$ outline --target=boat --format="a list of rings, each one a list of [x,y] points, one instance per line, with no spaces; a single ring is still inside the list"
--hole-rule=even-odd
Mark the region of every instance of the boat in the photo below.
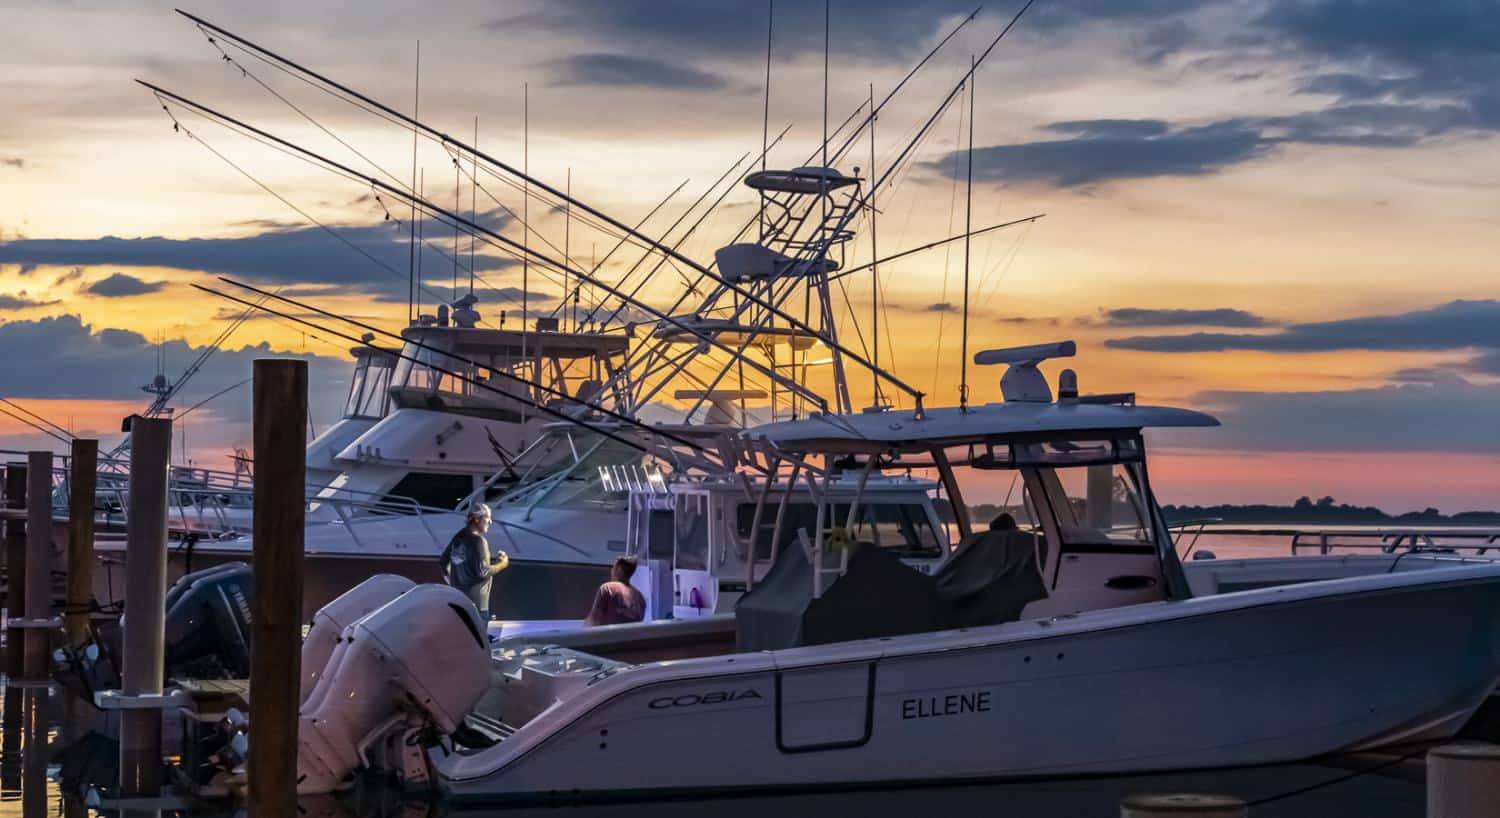
[[[427,753],[429,772],[453,802],[483,802],[1141,772],[1274,763],[1452,736],[1491,692],[1500,676],[1500,565],[1431,553],[1410,553],[1397,564],[1353,563],[1326,576],[1246,587],[1216,586],[1180,565],[1150,484],[1145,433],[1152,428],[1217,426],[1209,415],[1185,409],[1138,405],[1130,395],[1081,396],[1072,371],[1063,371],[1056,399],[1037,365],[1075,350],[1069,343],[981,352],[981,360],[1006,365],[1002,403],[820,416],[757,426],[741,434],[747,459],[799,471],[817,501],[812,530],[799,526],[795,541],[750,564],[748,587],[732,614],[518,636],[446,669],[453,680],[420,679],[463,723]],[[833,484],[906,468],[934,470],[952,502],[961,540],[929,576],[848,535],[862,497],[856,491],[842,520],[827,491]],[[968,481],[1007,472],[1022,484],[1025,512],[1014,529],[977,533],[962,501],[961,470]],[[414,646],[390,656],[412,670],[430,659]],[[770,492],[757,499],[762,514],[786,500]]]

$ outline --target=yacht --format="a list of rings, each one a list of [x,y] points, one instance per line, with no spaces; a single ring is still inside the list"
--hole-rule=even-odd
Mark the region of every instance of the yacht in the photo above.
[[[982,352],[979,361],[1006,365],[1002,403],[819,416],[758,426],[741,434],[745,464],[768,473],[801,472],[814,507],[812,518],[787,511],[802,495],[751,491],[758,519],[797,519],[795,537],[747,560],[746,588],[733,613],[522,636],[450,657],[441,679],[423,676],[427,655],[414,643],[389,655],[447,716],[462,721],[427,757],[428,770],[453,802],[483,802],[689,791],[890,784],[950,780],[1137,772],[1276,763],[1454,735],[1500,679],[1500,564],[1448,555],[1415,553],[1363,561],[1308,556],[1251,584],[1182,567],[1150,485],[1146,430],[1218,425],[1199,411],[1136,404],[1132,395],[1080,396],[1073,372],[1063,371],[1055,399],[1037,364],[1074,352],[1068,343]],[[861,506],[877,473],[931,470],[953,504],[959,541],[929,575],[913,569],[857,529]],[[997,472],[1020,481],[1026,512],[1015,529],[976,532],[962,500],[963,485]],[[649,485],[632,493],[631,506],[669,503]],[[674,555],[686,538],[674,517]],[[365,623],[378,639],[382,614]],[[637,514],[648,533],[656,518]]]

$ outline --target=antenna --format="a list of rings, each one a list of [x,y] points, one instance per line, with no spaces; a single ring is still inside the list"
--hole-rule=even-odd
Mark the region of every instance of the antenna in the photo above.
[[[523,363],[527,357],[529,286],[529,174],[529,83],[523,83],[523,240],[522,245],[523,275],[521,319],[521,356]]]
[[[565,301],[563,314],[566,319],[566,300],[568,296],[569,268],[571,264],[570,255],[571,197],[571,166],[566,170],[566,178],[565,187],[568,198],[565,202],[565,213],[564,260],[562,295]],[[575,309],[574,320],[576,332],[576,311]]]
[[[424,244],[423,246],[424,230],[421,221],[417,221],[414,225],[416,240],[415,286],[413,290],[415,297],[415,322],[420,324],[421,320],[420,310],[421,304],[422,268]],[[425,198],[425,168],[419,171],[418,197]],[[422,220],[426,218],[425,212]]]
[[[458,298],[458,278],[460,251],[460,227],[455,221],[454,225],[453,248],[452,286],[452,300],[456,302]],[[458,213],[461,209],[461,182],[462,174],[459,157],[454,156],[455,178],[455,192],[454,211]]]
[[[878,262],[879,258],[876,225],[877,211],[872,197],[867,203],[869,210],[872,260],[871,265],[872,291],[871,317],[873,354],[872,362],[877,371],[880,365],[879,334],[879,295]],[[869,119],[870,137],[870,153],[869,176],[873,179],[876,173],[876,138],[875,127],[877,117],[872,114]],[[876,407],[882,406],[882,394],[880,377],[872,370],[873,394],[872,404]],[[873,91],[873,82],[869,86],[869,100],[870,110],[874,112]]]
[[[765,171],[767,167],[769,105],[771,88],[770,84],[771,74],[773,24],[774,20],[774,0],[768,0],[767,40],[765,82],[763,112],[763,125],[761,163],[761,172]],[[765,208],[766,194],[764,190],[759,190],[759,211],[758,215],[760,239],[765,240]]]
[[[470,177],[471,181],[471,222],[477,222],[477,165],[478,157],[476,153],[471,154],[472,163]],[[475,246],[477,238],[472,232],[470,238],[469,291],[469,295],[473,295],[475,276]],[[477,151],[479,132],[479,120],[477,115],[474,120],[474,132],[473,143]]]
[[[968,366],[968,333],[970,298],[970,267],[972,224],[972,199],[974,132],[974,117],[976,90],[977,86],[976,79],[977,59],[971,54],[971,69],[969,77],[969,127],[966,169],[966,203],[964,251],[963,304],[961,342],[961,362],[960,407],[962,411],[967,411],[968,395],[967,374]]]
[[[416,272],[417,257],[416,242],[416,201],[411,202],[409,225],[409,263],[408,324],[415,323],[415,305],[417,283]],[[416,41],[416,51],[412,138],[412,190],[418,185],[417,157],[418,139],[418,128],[416,123],[420,121],[420,40]]]

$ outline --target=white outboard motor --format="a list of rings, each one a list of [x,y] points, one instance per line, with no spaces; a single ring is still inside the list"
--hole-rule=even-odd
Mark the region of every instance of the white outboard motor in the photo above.
[[[487,689],[490,681],[490,652],[480,614],[464,594],[446,585],[427,584],[415,587],[345,628],[340,645],[302,709],[299,724],[299,793],[331,793],[366,757],[367,749],[391,737],[392,733],[442,735],[453,733]]]
[[[326,667],[331,665],[331,658],[343,643],[340,637],[349,625],[400,596],[415,587],[416,583],[405,577],[389,574],[382,574],[371,577],[322,607],[316,614],[301,651],[301,665],[302,675],[299,700],[306,706],[309,698]]]

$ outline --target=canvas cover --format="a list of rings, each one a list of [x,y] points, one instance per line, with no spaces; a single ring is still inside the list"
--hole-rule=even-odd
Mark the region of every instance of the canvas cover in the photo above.
[[[942,602],[943,627],[972,627],[1018,620],[1026,604],[1047,596],[1037,563],[1037,537],[1017,530],[1003,531],[990,530],[973,536],[933,576],[936,593]]]
[[[740,600],[736,608],[737,644],[741,651],[768,650],[929,631],[939,628],[942,618],[932,579],[904,564],[894,555],[867,543],[855,544],[845,573],[831,583],[820,598],[813,599],[812,569],[802,548],[795,545],[782,549],[767,576]]]

